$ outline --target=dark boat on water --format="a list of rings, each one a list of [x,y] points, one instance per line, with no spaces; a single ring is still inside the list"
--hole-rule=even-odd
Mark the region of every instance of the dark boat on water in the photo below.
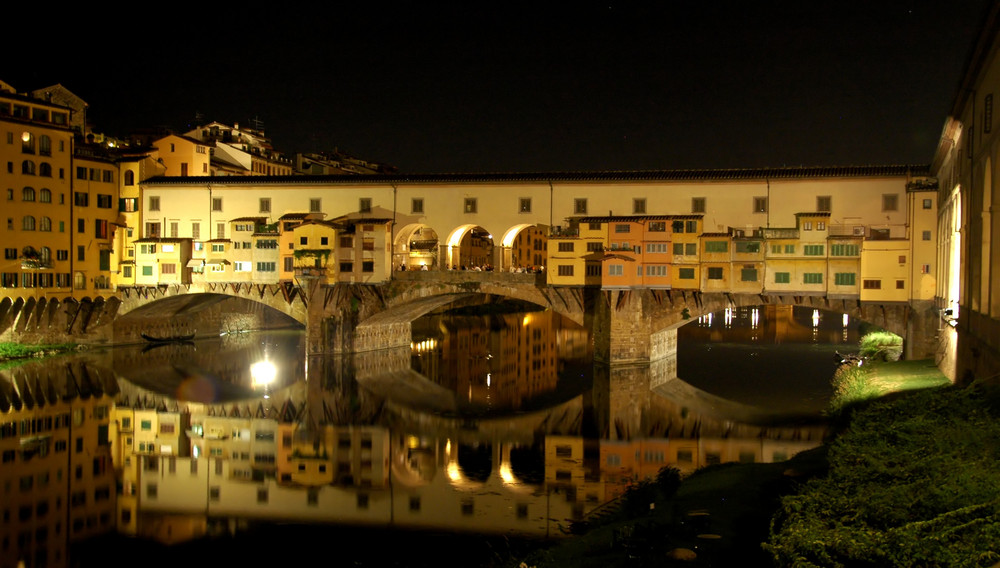
[[[141,333],[141,337],[145,340],[152,343],[162,343],[185,342],[191,341],[195,337],[194,333],[183,335],[159,337],[144,333]]]

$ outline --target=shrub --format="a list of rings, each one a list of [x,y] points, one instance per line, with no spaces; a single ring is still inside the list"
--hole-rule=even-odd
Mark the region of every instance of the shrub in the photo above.
[[[896,334],[886,331],[874,331],[863,336],[860,341],[860,355],[866,358],[870,359],[886,361],[898,361],[902,353],[902,338]]]

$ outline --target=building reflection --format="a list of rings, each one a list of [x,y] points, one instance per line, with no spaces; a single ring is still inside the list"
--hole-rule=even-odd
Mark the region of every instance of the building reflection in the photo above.
[[[443,530],[549,537],[563,536],[573,522],[622,494],[629,485],[671,465],[686,473],[714,463],[780,461],[821,443],[826,427],[821,423],[775,424],[744,408],[745,423],[720,415],[704,393],[675,389],[676,353],[649,366],[622,368],[592,365],[588,337],[540,314],[495,317],[486,333],[416,338],[413,347],[350,357],[304,359],[303,352],[263,335],[243,343],[167,347],[143,353],[139,347],[47,361],[2,372],[4,519],[0,565],[67,565],[71,544],[109,531],[174,543],[262,522],[293,522]],[[496,354],[486,363],[452,363],[454,355]],[[250,366],[265,359],[274,363],[273,371],[251,373]],[[443,378],[448,365],[461,375],[450,383]],[[592,367],[592,376],[579,377],[581,367]],[[489,371],[491,383],[473,382]],[[488,401],[495,412],[480,412]]]

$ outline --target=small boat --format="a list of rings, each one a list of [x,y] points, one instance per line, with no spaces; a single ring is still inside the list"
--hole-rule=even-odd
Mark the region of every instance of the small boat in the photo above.
[[[195,337],[194,333],[176,336],[158,337],[150,335],[145,333],[141,333],[141,337],[147,341],[153,343],[162,343],[185,342],[191,341]]]

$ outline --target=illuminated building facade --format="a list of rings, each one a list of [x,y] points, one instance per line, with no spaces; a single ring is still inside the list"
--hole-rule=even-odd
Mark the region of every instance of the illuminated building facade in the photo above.
[[[1000,92],[1000,44],[997,33],[1000,22],[1000,6],[994,5],[985,20],[979,38],[973,48],[947,120],[931,168],[938,182],[936,200],[931,205],[937,212],[935,263],[940,267],[933,294],[941,315],[940,342],[938,356],[939,366],[957,382],[967,383],[977,380],[996,381],[1000,375],[1000,247],[1000,215],[994,215],[1000,196],[1000,140],[993,111],[994,99]]]

